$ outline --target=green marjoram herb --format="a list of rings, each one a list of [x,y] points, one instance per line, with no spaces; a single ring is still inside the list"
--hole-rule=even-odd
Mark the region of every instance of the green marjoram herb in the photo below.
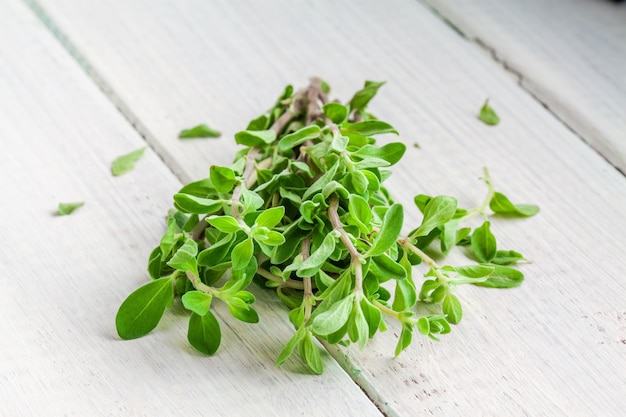
[[[176,296],[181,296],[183,306],[189,310],[188,342],[199,351],[212,356],[217,351],[221,337],[220,325],[211,309],[214,300],[225,303],[235,318],[251,324],[260,321],[254,306],[255,296],[247,289],[254,282],[273,291],[290,310],[288,316],[296,331],[277,358],[276,365],[281,365],[296,349],[311,371],[319,375],[323,370],[321,357],[313,337],[331,344],[357,343],[362,349],[369,338],[386,328],[385,317],[400,321],[402,328],[395,352],[398,356],[411,342],[414,330],[435,340],[462,320],[462,307],[454,289],[463,283],[496,288],[517,287],[525,276],[511,265],[527,259],[516,251],[498,249],[489,219],[490,212],[526,218],[539,212],[536,206],[515,204],[494,189],[486,169],[483,177],[489,191],[481,205],[469,210],[459,208],[455,197],[417,195],[414,200],[424,219],[411,233],[402,237],[404,207],[394,202],[382,184],[391,174],[388,168],[399,161],[407,148],[401,141],[378,146],[373,136],[398,132],[390,125],[367,112],[367,106],[383,83],[370,81],[345,105],[328,100],[329,85],[314,78],[308,88],[295,92],[289,85],[269,112],[252,121],[245,130],[234,135],[237,143],[244,146],[230,166],[210,166],[210,177],[185,185],[174,197],[175,209],[170,211],[164,236],[149,258],[148,270],[153,280],[136,290],[120,306],[116,319],[117,333],[124,339],[139,338],[154,329]],[[467,245],[475,264],[460,266],[439,265],[427,253],[427,247],[437,241],[444,256],[456,245]],[[422,302],[439,306],[439,314],[417,315]],[[463,225],[466,220],[481,215],[485,221],[473,230]]]

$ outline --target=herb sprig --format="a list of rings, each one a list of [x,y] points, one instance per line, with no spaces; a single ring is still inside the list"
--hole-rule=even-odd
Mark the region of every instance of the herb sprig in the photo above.
[[[394,353],[398,355],[411,344],[414,331],[436,340],[462,320],[463,308],[455,290],[459,285],[470,284],[501,289],[520,285],[525,276],[512,266],[527,259],[515,250],[501,250],[491,230],[490,216],[525,217],[538,213],[537,206],[515,204],[495,189],[486,168],[483,179],[488,187],[484,201],[472,210],[458,207],[455,197],[418,195],[413,199],[424,218],[407,236],[402,236],[405,209],[393,199],[382,183],[392,174],[389,168],[400,160],[407,148],[400,141],[378,146],[373,136],[398,133],[394,127],[368,113],[367,106],[383,83],[370,81],[345,105],[328,100],[329,85],[315,78],[306,89],[295,91],[288,85],[269,112],[251,121],[245,130],[234,135],[237,143],[244,146],[230,166],[211,166],[209,177],[186,185],[174,196],[174,209],[169,212],[166,232],[150,256],[148,270],[153,280],[136,290],[122,303],[116,317],[117,333],[124,339],[138,338],[152,331],[178,295],[189,312],[188,343],[209,356],[217,351],[221,338],[220,324],[211,309],[214,301],[225,303],[234,318],[251,324],[260,321],[254,306],[255,296],[248,290],[253,281],[262,287],[272,289],[289,310],[288,316],[296,331],[276,359],[277,366],[283,364],[296,350],[313,373],[320,374],[324,367],[314,337],[332,344],[357,343],[362,349],[369,338],[386,329],[386,319],[398,320],[403,327]],[[459,266],[441,265],[428,255],[428,247],[437,241],[444,256],[456,245],[466,246],[473,263]],[[423,303],[436,304],[440,313],[419,315]],[[472,230],[466,223],[474,217],[482,218],[482,224]],[[416,274],[416,266],[423,264],[423,271]]]

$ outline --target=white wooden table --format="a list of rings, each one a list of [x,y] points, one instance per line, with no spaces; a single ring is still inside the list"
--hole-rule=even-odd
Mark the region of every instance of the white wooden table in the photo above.
[[[252,1],[162,0],[0,0],[0,341],[0,416],[311,416],[619,416],[626,415],[626,179],[615,167],[624,170],[626,75],[624,36],[626,6],[591,2],[550,1],[550,9],[567,8],[572,18],[559,20],[558,31],[536,6],[518,13],[516,1],[444,2],[429,0],[441,14],[414,0],[365,1],[293,0]],[[332,84],[334,96],[346,98],[367,79],[387,80],[371,110],[395,126],[410,147],[388,184],[395,198],[406,206],[409,220],[420,221],[411,199],[417,193],[456,195],[464,207],[482,199],[481,169],[486,164],[499,188],[516,200],[540,204],[542,212],[530,220],[495,222],[502,245],[517,248],[535,261],[522,267],[527,281],[515,290],[459,289],[466,310],[463,323],[438,343],[423,338],[393,360],[398,327],[394,323],[363,350],[332,347],[324,357],[325,375],[310,376],[296,358],[277,370],[272,361],[293,332],[283,306],[259,291],[260,324],[252,327],[228,318],[228,311],[217,311],[226,325],[219,354],[209,359],[187,346],[184,312],[167,313],[157,331],[142,339],[121,342],[115,333],[114,316],[122,299],[146,280],[145,261],[164,230],[163,217],[181,183],[206,176],[210,164],[229,164],[237,148],[230,137],[270,105],[284,84],[304,85],[315,74]],[[560,67],[532,53],[539,37],[574,62],[578,58],[598,65]],[[116,157],[145,145],[150,146],[132,173],[112,178],[109,164]],[[204,121],[224,132],[220,140],[178,141],[179,130]],[[500,126],[487,127],[475,115],[487,96],[502,119]],[[521,75],[522,84],[470,38],[480,38]],[[86,205],[68,217],[53,216],[58,201],[85,201]],[[566,38],[584,23],[587,42],[572,46]],[[444,22],[442,15],[466,33],[478,33],[464,37]],[[567,86],[584,77],[579,93]]]

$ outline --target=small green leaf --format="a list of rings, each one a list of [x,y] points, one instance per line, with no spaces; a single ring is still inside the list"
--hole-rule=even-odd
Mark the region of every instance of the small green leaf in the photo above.
[[[304,360],[313,373],[319,375],[323,373],[323,366],[320,355],[318,347],[314,345],[313,339],[310,333],[306,332],[299,345],[299,351],[301,356]]]
[[[495,192],[493,197],[490,202],[490,207],[495,213],[518,217],[528,217],[536,215],[540,210],[538,206],[525,204],[513,204],[506,196],[499,192]]]
[[[483,287],[496,288],[512,288],[521,285],[524,279],[523,273],[516,269],[504,266],[489,264],[487,265],[494,268],[494,270],[485,281],[473,283],[475,285]]]
[[[424,217],[420,226],[416,231],[411,234],[412,238],[428,235],[432,230],[448,222],[454,217],[457,207],[457,200],[452,197],[442,195],[432,198],[426,205],[424,209]]]
[[[244,187],[242,190],[242,195],[244,207],[244,213],[249,213],[254,211],[258,209],[263,205],[265,201],[255,192],[248,189]]]
[[[471,247],[478,260],[482,262],[490,262],[495,257],[497,249],[496,237],[490,231],[490,221],[485,221],[482,225],[474,230],[471,239]]]
[[[487,276],[494,272],[494,268],[489,266],[481,265],[470,265],[466,266],[454,267],[454,270],[461,275],[470,278],[482,278]]]
[[[266,236],[265,240],[262,242],[266,245],[271,246],[279,246],[285,243],[285,239],[283,235],[281,233],[274,231],[270,231]]]
[[[339,124],[343,122],[347,119],[349,112],[348,108],[341,104],[332,102],[324,105],[323,110],[324,114],[335,124]]]
[[[204,316],[209,311],[211,302],[212,300],[212,296],[206,293],[199,291],[194,290],[186,293],[180,298],[185,308],[199,315],[200,316]]]
[[[370,330],[365,316],[361,308],[361,304],[355,300],[352,312],[353,317],[348,324],[348,333],[352,342],[358,342],[360,349],[363,349],[368,339]]]
[[[498,124],[500,120],[495,112],[489,105],[487,99],[480,110],[478,118],[486,124],[490,126],[494,126]]]
[[[312,328],[315,333],[321,336],[329,335],[341,329],[348,320],[353,307],[354,296],[349,296],[334,303],[329,309],[318,315],[313,319]]]
[[[281,351],[275,362],[276,366],[280,366],[291,356],[293,352],[300,342],[308,333],[304,328],[300,328],[291,338],[284,347]]]
[[[397,280],[396,285],[392,307],[396,311],[405,311],[413,307],[417,301],[417,297],[416,290],[413,283],[407,279]]]
[[[161,261],[164,262],[171,252],[175,245],[177,240],[175,235],[176,227],[176,223],[174,218],[168,218],[168,226],[166,231],[162,237],[159,245],[161,252]]]
[[[352,153],[352,157],[357,157],[362,159],[375,158],[386,161],[389,165],[393,165],[401,159],[406,150],[406,144],[399,142],[392,142],[380,147],[373,145],[366,145],[362,147],[357,151]]]
[[[449,293],[443,298],[442,308],[443,312],[446,316],[447,321],[452,324],[457,324],[461,321],[462,317],[462,306],[459,300],[454,294]]]
[[[349,194],[349,200],[348,209],[352,220],[360,229],[362,233],[367,234],[371,233],[372,227],[371,223],[372,219],[372,213],[368,203],[364,198],[359,195],[353,194]]]
[[[385,253],[372,257],[372,262],[370,266],[370,271],[374,273],[378,278],[381,283],[390,279],[404,279],[407,277],[407,273],[404,267],[403,267],[397,262],[392,259]]]
[[[341,128],[342,132],[349,133],[347,132],[360,134],[364,136],[371,136],[379,134],[392,133],[398,135],[398,131],[389,124],[385,122],[377,120],[369,120],[351,124],[347,124]]]
[[[361,112],[364,111],[370,101],[376,94],[381,86],[385,84],[385,82],[366,81],[364,88],[358,91],[352,98],[349,103],[350,108]]]
[[[372,246],[369,250],[366,255],[371,256],[377,256],[387,251],[391,246],[395,244],[403,225],[403,218],[404,214],[402,206],[395,202],[387,211],[384,216],[380,231],[375,237]]]
[[[241,307],[241,305],[237,305],[233,304],[231,299],[228,304],[229,310],[232,316],[239,320],[243,322],[250,323],[259,323],[259,318],[258,314],[256,310],[250,306]]]
[[[253,255],[254,247],[253,242],[251,238],[248,238],[236,245],[233,250],[231,255],[232,265],[233,270],[241,270],[246,268],[250,261]]]
[[[417,327],[419,332],[423,335],[428,335],[430,332],[430,323],[427,317],[420,317],[417,322]]]
[[[361,309],[366,320],[368,325],[369,331],[369,338],[373,337],[378,330],[382,320],[382,314],[379,308],[378,308],[365,298],[363,298],[360,303]]]
[[[321,134],[321,130],[319,126],[315,125],[311,125],[300,129],[292,133],[286,135],[281,138],[278,143],[278,149],[280,152],[284,152],[293,148],[307,141],[319,138]]]
[[[196,256],[198,252],[198,248],[197,244],[193,239],[187,238],[184,244],[179,248],[171,259],[166,264],[180,271],[189,271],[198,277],[197,263]]]
[[[513,250],[497,250],[495,257],[491,261],[491,263],[499,265],[509,265],[513,264],[517,262],[526,260],[526,258],[520,253]]]
[[[198,197],[188,194],[177,193],[174,196],[175,205],[183,212],[197,214],[209,214],[217,212],[222,208],[224,201]]]
[[[189,320],[188,335],[188,341],[197,350],[207,355],[213,355],[219,347],[221,340],[221,332],[219,324],[217,320],[211,311],[208,311],[203,317],[195,313],[192,313]]]
[[[302,264],[295,274],[299,277],[309,277],[315,275],[327,259],[328,259],[335,249],[336,237],[332,234],[325,235],[325,237],[320,246],[313,252],[310,255]]]
[[[61,216],[64,215],[68,215],[70,214],[80,207],[84,206],[84,202],[76,202],[72,203],[60,203],[58,204],[58,208],[57,215]]]
[[[241,145],[248,146],[261,146],[269,144],[276,140],[276,132],[272,130],[263,130],[255,131],[245,130],[247,131],[242,131],[235,134],[235,139],[236,143]]]
[[[231,168],[214,165],[210,167],[210,178],[213,185],[216,190],[221,193],[226,193],[230,192],[237,181],[234,171]]]
[[[258,226],[265,227],[270,229],[276,226],[282,219],[284,215],[285,210],[284,206],[277,206],[263,211],[257,218],[255,222]]]
[[[164,312],[166,307],[172,303],[174,295],[173,288],[173,278],[169,277],[163,277],[155,280],[139,288],[129,295],[121,305],[116,316],[116,328],[119,336],[124,339],[134,339],[145,335],[155,328],[160,320]]]
[[[119,176],[124,174],[130,171],[134,168],[136,162],[143,154],[146,148],[144,147],[124,155],[120,156],[113,161],[111,168],[112,174],[115,176]]]
[[[213,215],[206,218],[206,221],[214,227],[222,232],[227,233],[235,233],[242,229],[241,225],[238,222],[234,217],[230,216],[217,216]]]
[[[412,338],[412,332],[413,330],[411,326],[406,324],[402,326],[402,330],[395,350],[395,356],[397,357],[411,344]]]
[[[205,124],[201,124],[191,128],[183,130],[180,132],[178,137],[181,139],[204,138],[217,138],[221,136],[220,132],[216,130],[211,128]]]

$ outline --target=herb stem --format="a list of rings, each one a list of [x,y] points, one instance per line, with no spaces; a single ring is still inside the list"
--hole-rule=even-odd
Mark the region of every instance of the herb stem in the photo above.
[[[303,320],[305,324],[310,318],[312,313],[312,309],[311,298],[313,297],[312,284],[311,276],[303,277],[304,291],[303,299],[304,305],[304,316]],[[311,238],[307,236],[302,242],[301,254],[304,262],[308,259],[310,254]]]
[[[495,193],[495,189],[487,167],[483,167],[483,171],[484,175],[483,179],[488,187],[488,191],[482,203],[478,206],[468,211],[460,220],[460,222],[466,220],[479,214],[483,214],[486,218],[486,210],[492,200]]]
[[[385,314],[394,318],[400,321],[402,321],[400,313],[393,310],[389,308],[377,300],[373,300],[372,302],[379,310]]]
[[[447,285],[448,279],[442,271],[440,266],[429,256],[419,248],[412,244],[408,238],[401,237],[397,240],[400,245],[404,248],[412,252],[422,259],[422,261],[430,267],[435,275],[440,281],[443,285]]]
[[[209,294],[211,294],[214,292],[214,288],[207,285],[202,282],[194,273],[190,271],[186,271],[185,273],[187,277],[192,284],[195,289],[202,292]]]
[[[350,254],[355,271],[355,293],[362,294],[362,283],[363,279],[362,272],[362,256],[355,247],[346,231],[343,228],[338,213],[338,208],[339,202],[337,197],[333,196],[330,201],[328,212],[329,218],[333,227],[340,235],[340,239]]]
[[[259,267],[257,269],[257,274],[271,281],[276,283],[280,286],[300,290],[304,290],[304,283],[296,280],[289,279],[285,281],[282,277],[275,275],[263,268]]]

